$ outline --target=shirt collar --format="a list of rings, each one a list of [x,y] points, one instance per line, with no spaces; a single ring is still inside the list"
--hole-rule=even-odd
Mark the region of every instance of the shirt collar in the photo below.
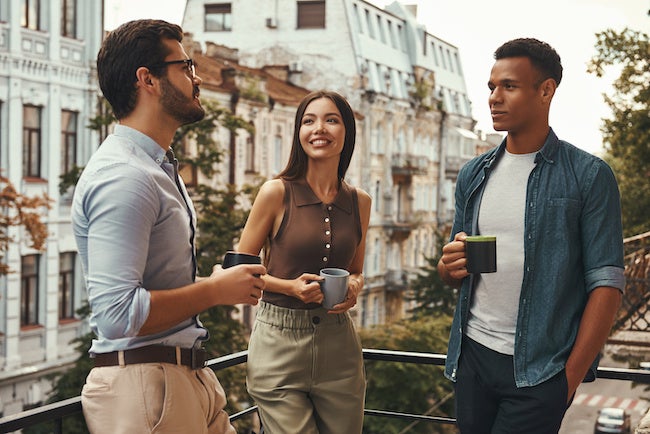
[[[304,179],[294,182],[293,193],[296,206],[303,206],[321,204],[322,202],[316,195],[306,181]],[[350,191],[351,187],[341,179],[339,190],[332,204],[348,214],[352,214],[352,196]]]
[[[152,138],[141,132],[125,125],[118,124],[114,126],[113,134],[117,136],[126,138],[152,158],[156,163],[160,164],[165,161],[165,157],[166,151],[155,141]]]
[[[540,162],[540,159],[544,159],[548,163],[554,163],[554,157],[559,146],[559,140],[553,129],[549,127],[549,132],[543,146],[537,153],[535,160],[536,164]],[[505,153],[507,138],[505,136],[501,143],[498,147],[491,150],[485,155],[484,162],[485,167],[488,168]]]

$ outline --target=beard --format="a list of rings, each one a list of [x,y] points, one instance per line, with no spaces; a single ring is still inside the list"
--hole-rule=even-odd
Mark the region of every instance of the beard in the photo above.
[[[193,97],[189,98],[169,81],[166,76],[161,79],[161,85],[162,91],[161,102],[164,111],[178,121],[182,125],[187,125],[202,120],[205,115],[205,111],[199,102],[194,100],[194,94],[198,93],[198,88],[195,86],[193,90]]]

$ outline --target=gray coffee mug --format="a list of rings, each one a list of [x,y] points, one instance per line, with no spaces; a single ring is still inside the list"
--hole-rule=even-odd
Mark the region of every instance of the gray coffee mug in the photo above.
[[[324,295],[322,306],[328,309],[332,309],[334,305],[341,303],[344,300],[347,293],[348,283],[348,279],[350,274],[347,270],[336,268],[325,268],[320,270],[320,276],[324,278],[324,280],[320,281],[321,289]]]

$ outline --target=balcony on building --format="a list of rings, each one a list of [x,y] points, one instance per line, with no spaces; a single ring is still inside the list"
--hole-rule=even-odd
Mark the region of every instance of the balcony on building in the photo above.
[[[410,177],[414,175],[425,175],[428,167],[428,159],[424,156],[418,156],[413,154],[403,153],[397,153],[392,155],[391,160],[391,169],[394,177]]]

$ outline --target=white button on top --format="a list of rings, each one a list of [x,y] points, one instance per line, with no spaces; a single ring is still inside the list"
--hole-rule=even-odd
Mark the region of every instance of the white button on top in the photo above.
[[[331,211],[332,210],[332,206],[331,205],[326,208]]]

